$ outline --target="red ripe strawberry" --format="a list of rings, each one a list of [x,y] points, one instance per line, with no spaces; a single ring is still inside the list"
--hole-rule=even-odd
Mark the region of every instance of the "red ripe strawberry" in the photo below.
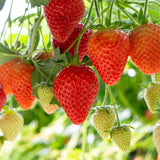
[[[6,101],[6,96],[1,86],[0,84],[0,112],[3,107]]]
[[[151,23],[147,23],[139,26],[135,29],[130,32],[129,35],[131,43],[131,51],[130,56],[135,65],[144,73],[149,75],[154,74],[160,72],[160,26]]]
[[[130,42],[128,37],[127,34],[119,30],[107,29],[109,30],[98,31],[92,35],[90,39],[88,44],[89,50],[89,55],[93,64],[97,70],[103,81],[107,84],[111,86],[117,83],[120,78],[122,74],[128,58],[130,51]]]
[[[82,29],[84,25],[82,24],[78,24],[72,33],[66,41],[62,43],[58,42],[54,37],[53,40],[53,45],[55,48],[59,47],[62,54],[63,53],[64,53],[74,41],[80,34]],[[86,54],[87,56],[88,54],[88,42],[90,37],[93,33],[93,30],[92,29],[88,29],[83,35],[81,39],[81,41],[79,46],[78,53],[80,57],[80,62]],[[74,58],[75,52],[75,51],[77,43],[76,42],[68,52],[70,52]]]
[[[12,95],[13,93],[11,87],[11,82],[12,80],[10,75],[10,71],[12,67],[18,60],[19,59],[14,59],[14,60],[7,62],[2,65],[0,65],[0,83],[2,87],[4,92],[5,92],[6,95]]]
[[[81,65],[77,66],[69,66],[62,70],[61,71],[55,78],[53,83],[53,87],[55,96],[65,111],[70,120],[75,124],[79,125],[80,124],[84,122],[92,105],[96,98],[99,88],[99,83],[97,78],[93,70],[87,66],[85,65]]]
[[[32,89],[31,80],[30,78],[32,73],[34,69],[34,67],[30,65],[23,62],[18,62],[13,66],[11,75],[12,81],[12,90],[16,99],[18,103],[21,107],[23,109],[29,109],[32,105],[35,99],[35,96],[32,96]]]
[[[53,36],[57,41],[62,42],[66,41],[82,18],[85,12],[85,8],[83,0],[50,0],[47,6],[44,7],[44,14],[48,25]]]

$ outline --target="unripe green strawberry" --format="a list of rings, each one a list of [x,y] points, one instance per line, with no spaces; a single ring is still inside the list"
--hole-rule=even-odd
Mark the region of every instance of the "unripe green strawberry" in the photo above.
[[[51,101],[54,96],[53,91],[53,89],[45,85],[46,86],[40,86],[38,89],[38,94],[40,102],[42,105],[43,106],[47,106]]]
[[[125,152],[129,151],[131,138],[131,132],[129,128],[130,127],[124,126],[119,126],[121,127],[117,127],[113,128],[111,135],[112,139],[115,143],[121,150]]]
[[[153,140],[158,153],[159,155],[160,153],[160,119],[156,124],[154,129],[153,132]]]
[[[49,104],[46,106],[42,106],[44,110],[47,114],[52,114],[60,107],[56,104]]]
[[[23,126],[24,122],[23,117],[18,113],[14,111],[7,111],[6,113],[1,116],[0,121],[0,128],[1,128],[5,138],[9,141],[11,141],[15,140],[20,131]]]
[[[100,136],[105,139],[111,134],[108,132],[104,132],[107,131],[111,131],[114,125],[115,121],[115,115],[114,111],[110,108],[100,108],[102,109],[97,109],[95,113],[94,112],[92,119],[93,117],[93,123]]]
[[[154,83],[158,82],[159,84],[160,80],[160,71],[159,73],[152,75],[151,76],[153,84]]]
[[[146,102],[147,106],[150,110],[151,112],[155,112],[153,111],[158,108],[157,103],[158,101],[160,104],[160,83],[155,83],[157,84],[151,84],[147,89],[144,95],[144,98]]]

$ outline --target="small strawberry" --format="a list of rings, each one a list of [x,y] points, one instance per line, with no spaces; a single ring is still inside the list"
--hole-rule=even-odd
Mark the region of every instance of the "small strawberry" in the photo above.
[[[12,79],[10,75],[12,66],[18,61],[20,61],[20,59],[15,59],[13,60],[12,60],[3,64],[4,65],[0,65],[0,83],[2,87],[5,94],[8,95],[12,95],[13,93],[11,87],[11,85]]]
[[[1,110],[5,104],[6,100],[6,96],[1,86],[0,84],[0,112]]]
[[[12,82],[11,84],[12,90],[16,99],[16,100],[23,110],[24,109],[29,109],[32,105],[36,97],[31,95],[32,93],[32,88],[31,79],[31,75],[34,69],[34,67],[30,65],[23,62],[18,62],[12,67],[11,74]]]
[[[93,115],[92,120],[93,118],[93,123],[100,136],[105,139],[110,135],[110,133],[105,131],[111,131],[114,125],[115,121],[115,115],[114,111],[110,108],[100,108],[99,110],[99,107]]]
[[[153,111],[158,108],[157,103],[158,101],[160,104],[160,83],[156,83],[158,84],[152,84],[148,87],[146,91],[145,90],[144,98],[146,102],[147,106],[151,112],[155,112]]]
[[[36,60],[44,60],[49,58],[53,58],[54,55],[53,52],[48,52],[48,54],[44,51],[40,51],[42,52],[39,52],[33,56],[33,59]],[[48,56],[49,56],[49,57],[48,58]]]
[[[85,65],[80,65],[74,66],[70,65],[72,66],[68,66],[62,70],[60,72],[55,78],[53,84],[54,94],[56,98],[63,108],[69,118],[73,123],[78,125],[84,122],[92,105],[95,100],[98,93],[99,88],[99,84],[98,79],[92,69]]]
[[[134,64],[144,73],[149,75],[154,74],[160,72],[160,49],[159,51],[160,45],[160,26],[152,23],[147,23],[139,26],[135,29],[130,32],[129,35],[131,43],[131,51],[130,56]]]
[[[92,35],[90,39],[88,44],[89,50],[89,55],[93,64],[97,70],[103,81],[107,84],[111,86],[117,83],[120,78],[122,74],[128,58],[130,51],[130,42],[128,37],[126,33],[125,33],[120,30],[108,29],[109,30],[98,31]]]
[[[160,82],[160,71],[159,73],[152,75],[151,74],[152,81],[153,83]]]
[[[59,47],[62,54],[63,53],[64,53],[74,41],[80,34],[82,29],[84,25],[82,24],[78,24],[72,33],[65,42],[61,43],[56,40],[55,39],[53,36],[53,45],[55,48]],[[81,41],[79,45],[78,53],[80,57],[80,62],[86,54],[87,56],[88,54],[88,42],[90,37],[93,33],[93,30],[89,29],[83,34],[83,35],[81,39]],[[74,58],[75,52],[75,51],[77,43],[76,42],[68,52],[70,52]]]
[[[23,117],[18,113],[14,111],[9,111],[7,112],[1,116],[0,121],[0,128],[1,128],[5,138],[9,141],[11,141],[15,140],[20,131],[23,126],[24,122]]]
[[[112,139],[115,143],[121,150],[125,152],[129,151],[131,138],[131,132],[129,128],[130,127],[124,126],[119,126],[121,127],[117,127],[113,128],[111,135]]]
[[[157,150],[158,154],[160,154],[160,121],[158,121],[155,126],[153,132],[153,138],[155,146]]]
[[[53,36],[57,41],[62,42],[66,41],[82,18],[85,12],[85,8],[84,1],[82,0],[50,0],[47,6],[44,7],[44,14],[48,25]]]
[[[46,106],[49,105],[49,104],[54,96],[53,91],[54,90],[46,85],[44,86],[42,86],[38,87],[38,95],[40,102],[42,105],[42,106]]]
[[[60,107],[58,105],[54,104],[50,104],[46,106],[42,106],[44,110],[47,114],[52,114]]]

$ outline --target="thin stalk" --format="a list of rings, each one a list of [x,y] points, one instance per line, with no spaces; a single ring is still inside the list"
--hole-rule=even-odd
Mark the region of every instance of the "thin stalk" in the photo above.
[[[82,149],[82,160],[85,160],[85,155],[86,145],[87,131],[87,119],[86,119],[83,125],[84,129],[83,130],[83,136]]]
[[[75,62],[79,61],[78,58],[78,52],[79,46],[82,36],[89,21],[91,16],[91,14],[93,7],[94,0],[92,0],[91,5],[89,10],[87,19],[84,25],[79,38],[77,42],[76,48],[75,51]]]
[[[37,22],[35,28],[33,32],[31,43],[31,45],[28,55],[32,60],[32,53],[34,49],[35,39],[37,32],[39,26],[44,17],[45,16],[41,16]]]
[[[13,108],[13,96],[11,94],[9,97],[9,109],[12,110]]]
[[[51,71],[47,80],[47,82],[48,84],[54,71],[56,67],[56,64]]]
[[[102,106],[103,108],[107,102],[108,96],[108,89],[106,85],[105,92],[104,100]]]
[[[42,29],[40,27],[40,32],[42,39],[43,46],[47,55],[48,59],[49,57],[49,55],[47,50],[45,44],[44,40],[43,35]]]
[[[109,90],[109,94],[111,99],[112,104],[113,104],[116,116],[117,120],[118,127],[120,127],[120,122],[117,110],[115,100],[112,94],[111,90],[109,86],[107,86],[108,90]]]
[[[102,12],[103,10],[103,1],[100,2],[101,8]],[[101,21],[103,25],[103,20],[104,18],[102,13],[101,20]]]
[[[97,17],[100,17],[99,8],[97,2],[97,0],[94,0],[95,4],[95,6]]]
[[[146,22],[145,21],[146,16],[148,7],[148,0],[146,0],[144,11],[144,13],[142,23]]]
[[[31,59],[36,68],[41,74],[43,76],[44,76],[47,80],[48,78],[40,69],[36,62],[32,59]]]
[[[115,0],[112,0],[111,3],[109,13],[109,24],[111,24],[112,13],[113,7]]]
[[[137,10],[133,7],[126,3],[119,2],[121,3],[121,4],[131,9],[137,13],[138,13],[138,10]]]

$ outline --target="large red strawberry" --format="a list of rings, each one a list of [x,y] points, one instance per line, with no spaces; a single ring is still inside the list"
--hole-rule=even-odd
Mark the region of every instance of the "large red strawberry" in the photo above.
[[[18,62],[13,66],[11,74],[12,82],[12,86],[11,84],[12,90],[16,99],[18,103],[21,107],[21,108],[25,109],[29,109],[32,105],[36,97],[31,95],[32,93],[31,77],[31,75],[34,69],[34,67],[30,65],[23,62]]]
[[[44,7],[44,14],[48,25],[53,36],[57,41],[62,42],[66,41],[82,18],[85,12],[85,8],[84,1],[82,0],[50,0],[47,6]]]
[[[82,24],[78,24],[72,33],[66,41],[62,43],[58,42],[54,37],[53,40],[53,45],[55,48],[59,47],[62,54],[63,53],[64,53],[74,41],[80,34],[82,29],[84,25]],[[90,37],[93,33],[93,30],[92,29],[88,29],[83,35],[81,39],[81,41],[79,45],[78,53],[80,57],[80,62],[86,54],[87,56],[88,54],[88,42]],[[68,52],[70,52],[74,58],[75,52],[75,51],[77,43],[76,42]]]
[[[2,87],[4,92],[5,92],[6,95],[12,95],[13,93],[11,87],[11,82],[12,80],[10,75],[10,71],[12,67],[19,59],[14,59],[14,60],[7,62],[2,65],[0,65],[0,83]]]
[[[90,39],[88,44],[89,50],[89,55],[93,64],[97,70],[103,81],[110,86],[116,84],[120,78],[122,74],[128,58],[130,51],[130,42],[128,37],[126,33],[125,33],[120,30],[109,29],[107,30],[98,31],[92,35]]]
[[[3,107],[6,101],[6,96],[1,86],[0,84],[0,112]]]
[[[139,26],[135,29],[130,32],[129,35],[131,43],[131,51],[130,56],[135,65],[144,73],[149,75],[154,74],[160,72],[160,26],[155,24],[149,23],[147,23]]]
[[[54,80],[53,84],[54,92],[55,96],[65,111],[70,120],[75,124],[79,125],[79,124],[83,123],[86,118],[91,107],[96,98],[99,88],[99,83],[97,78],[93,70],[87,66],[85,65],[80,65],[76,66],[69,66],[62,70],[60,72],[56,77]]]

